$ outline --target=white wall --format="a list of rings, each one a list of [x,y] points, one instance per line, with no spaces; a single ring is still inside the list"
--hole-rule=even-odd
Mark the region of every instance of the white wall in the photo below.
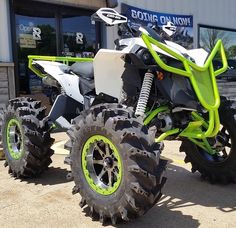
[[[0,0],[0,61],[5,62],[12,62],[12,57],[11,38],[10,25],[9,6],[9,1],[7,0]]]
[[[182,14],[189,15],[193,15],[194,31],[194,46],[197,47],[198,28],[198,24],[202,24],[211,26],[224,27],[222,28],[236,29],[236,0],[140,0],[136,1],[132,0],[119,0],[119,3],[123,2],[124,3],[144,9],[154,11],[165,13]],[[107,39],[107,48],[113,48],[113,40],[117,37],[116,33],[116,29],[108,28]],[[120,3],[117,9],[120,13]]]

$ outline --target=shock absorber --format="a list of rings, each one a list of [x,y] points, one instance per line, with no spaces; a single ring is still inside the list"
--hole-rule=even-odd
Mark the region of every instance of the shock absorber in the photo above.
[[[138,102],[135,113],[136,116],[144,116],[146,108],[150,93],[154,76],[154,74],[150,72],[147,72],[144,77],[144,78],[141,90],[139,97]]]

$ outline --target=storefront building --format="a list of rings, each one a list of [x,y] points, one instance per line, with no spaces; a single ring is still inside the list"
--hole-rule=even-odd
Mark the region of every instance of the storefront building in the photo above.
[[[0,103],[5,103],[10,99],[16,96],[27,94],[33,94],[38,92],[42,89],[41,82],[27,67],[28,62],[27,55],[34,55],[60,56],[85,57],[93,57],[98,49],[101,42],[101,38],[100,25],[91,23],[90,17],[95,11],[101,7],[106,7],[106,0],[58,0],[50,1],[40,0],[42,1],[22,0],[0,0],[0,91]]]
[[[72,56],[83,57],[93,57],[99,48],[103,47],[114,48],[114,39],[118,38],[117,33],[117,27],[112,28],[104,26],[98,23],[95,24],[91,23],[90,17],[99,7],[106,7],[106,0],[54,0],[50,1],[42,0],[0,0],[0,104],[4,104],[10,99],[16,96],[27,94],[33,94],[42,91],[41,82],[33,73],[28,70],[27,63],[27,55],[34,55]],[[174,38],[180,41],[185,46],[189,48],[198,47],[203,47],[210,51],[216,40],[221,38],[225,44],[227,55],[230,60],[236,60],[236,27],[235,18],[236,0],[230,0],[225,1],[219,0],[200,0],[196,1],[182,0],[155,0],[146,1],[120,0],[117,10],[125,14],[132,23],[161,25],[170,20],[178,27],[178,35]]]

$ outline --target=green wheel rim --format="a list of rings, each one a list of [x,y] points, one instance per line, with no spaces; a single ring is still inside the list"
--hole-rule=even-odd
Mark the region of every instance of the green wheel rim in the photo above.
[[[102,195],[110,195],[114,193],[119,187],[121,183],[122,179],[122,164],[120,155],[116,147],[107,137],[100,135],[94,135],[87,140],[84,145],[82,151],[82,165],[83,173],[89,186],[96,192]]]
[[[18,160],[22,157],[23,153],[23,136],[22,129],[21,125],[18,120],[13,118],[12,120],[11,118],[7,125],[6,132],[6,137],[7,147],[10,155],[13,159]]]

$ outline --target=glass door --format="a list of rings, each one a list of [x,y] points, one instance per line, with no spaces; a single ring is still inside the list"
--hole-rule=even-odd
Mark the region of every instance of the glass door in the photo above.
[[[36,99],[45,100],[44,105],[51,97],[55,88],[48,88],[42,85],[41,79],[28,69],[28,55],[36,55],[55,56],[59,55],[63,56],[82,57],[94,57],[95,54],[98,48],[98,42],[100,42],[99,25],[92,24],[90,18],[94,11],[87,10],[73,7],[69,7],[47,3],[42,3],[37,1],[13,0],[12,10],[14,11],[14,17],[15,17],[13,34],[15,35],[16,44],[14,48],[15,55],[16,77],[17,95],[36,96]]]
[[[16,38],[18,59],[19,79],[19,84],[21,94],[32,94],[42,92],[42,87],[40,78],[39,78],[30,71],[29,71],[27,66],[28,62],[27,55],[56,55],[56,19],[49,17],[37,17],[27,16],[16,14]]]

